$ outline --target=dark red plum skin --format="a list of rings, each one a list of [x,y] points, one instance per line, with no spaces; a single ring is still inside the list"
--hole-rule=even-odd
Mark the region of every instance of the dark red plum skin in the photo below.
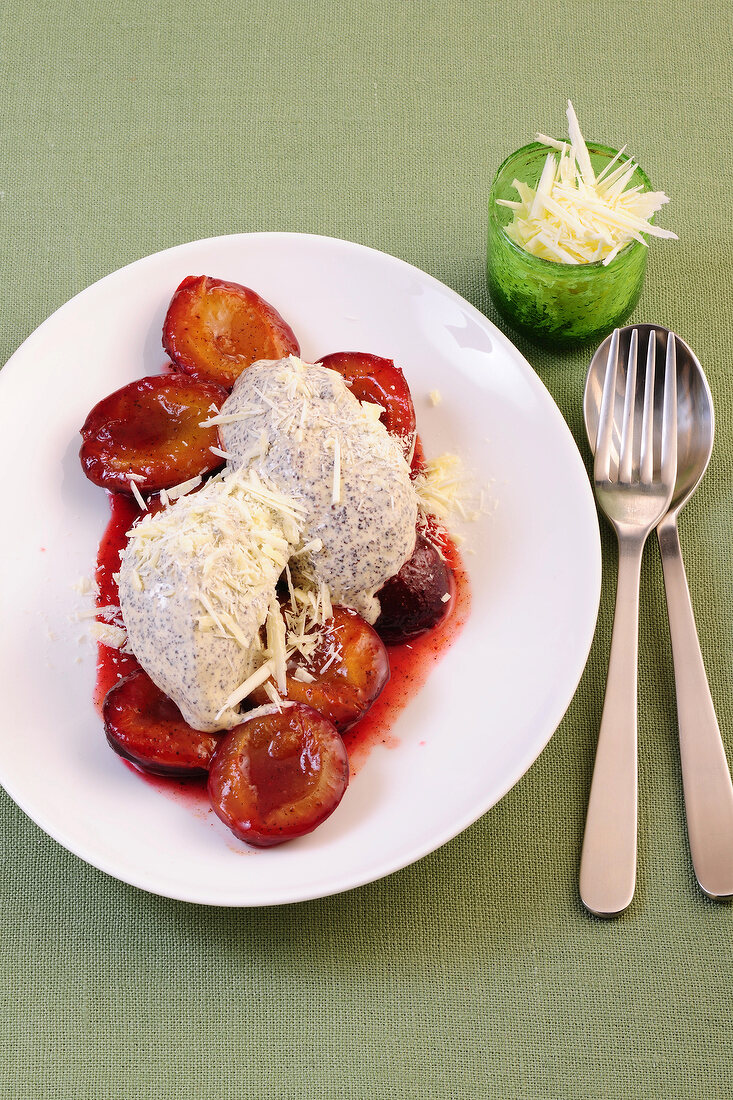
[[[375,629],[386,644],[398,644],[415,638],[433,628],[448,615],[453,604],[455,593],[455,580],[452,571],[433,544],[418,533],[414,552],[395,577],[389,579],[377,594],[381,608],[380,615],[375,624]]]

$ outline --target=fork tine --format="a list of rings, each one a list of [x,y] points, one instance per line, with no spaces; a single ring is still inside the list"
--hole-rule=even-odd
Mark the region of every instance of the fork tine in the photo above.
[[[621,440],[619,456],[619,470],[618,474],[619,482],[627,484],[631,482],[634,434],[634,423],[636,388],[638,337],[638,331],[634,328],[631,333],[628,357]]]
[[[599,417],[594,466],[594,480],[599,481],[608,481],[610,476],[610,459],[613,428],[616,383],[619,345],[619,330],[615,329],[612,335],[608,353]]]
[[[640,480],[642,484],[651,484],[653,477],[654,407],[656,351],[656,331],[650,330],[647,352],[641,445],[640,464]]]
[[[676,340],[674,334],[669,333],[667,341],[665,365],[661,461],[662,465],[662,478],[674,482],[676,475],[677,453],[677,387]]]

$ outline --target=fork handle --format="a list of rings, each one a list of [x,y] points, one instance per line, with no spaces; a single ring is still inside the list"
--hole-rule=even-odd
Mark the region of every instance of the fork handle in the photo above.
[[[636,881],[638,776],[637,751],[637,681],[640,566],[646,535],[638,537],[619,537],[618,581],[606,688],[584,834],[580,870],[580,896],[587,909],[598,917],[613,917],[625,911],[633,897]]]
[[[733,785],[704,667],[679,540],[675,516],[670,516],[659,525],[657,531],[662,559],[674,664],[681,764],[688,833],[693,866],[700,887],[707,896],[725,901],[733,898]]]

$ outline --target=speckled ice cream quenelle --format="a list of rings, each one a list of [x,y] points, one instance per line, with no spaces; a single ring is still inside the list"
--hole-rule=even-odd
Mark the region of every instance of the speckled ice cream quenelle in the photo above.
[[[305,545],[315,542],[315,546],[302,558],[318,580],[327,583],[333,602],[354,608],[371,623],[379,616],[379,604],[374,595],[387,579],[395,575],[414,550],[418,502],[401,445],[379,422],[379,407],[360,404],[338,373],[318,365],[309,365],[292,356],[281,360],[255,362],[240,375],[217,420],[223,445],[232,467],[253,469],[303,508],[302,540]]]
[[[230,728],[242,720],[237,707],[222,709],[228,698],[263,662],[260,631],[275,595],[275,585],[300,536],[297,513],[253,475],[234,474],[215,481],[156,515],[147,516],[135,527],[122,556],[119,580],[120,604],[131,650],[156,685],[177,704],[185,720],[197,730]]]

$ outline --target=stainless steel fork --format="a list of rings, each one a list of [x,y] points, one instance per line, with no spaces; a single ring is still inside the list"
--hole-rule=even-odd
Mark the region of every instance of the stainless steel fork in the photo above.
[[[669,507],[676,480],[677,412],[675,340],[667,341],[663,388],[656,384],[656,341],[654,331],[649,334],[644,372],[638,371],[639,341],[636,329],[632,333],[625,362],[619,363],[619,332],[615,330],[610,343],[595,447],[594,486],[598,503],[616,532],[618,547],[618,581],[606,689],[587,815],[580,869],[580,894],[585,907],[597,916],[612,917],[626,910],[635,891],[637,840],[637,684],[639,588],[643,548],[649,535]],[[654,447],[654,419],[662,415],[659,452]]]

